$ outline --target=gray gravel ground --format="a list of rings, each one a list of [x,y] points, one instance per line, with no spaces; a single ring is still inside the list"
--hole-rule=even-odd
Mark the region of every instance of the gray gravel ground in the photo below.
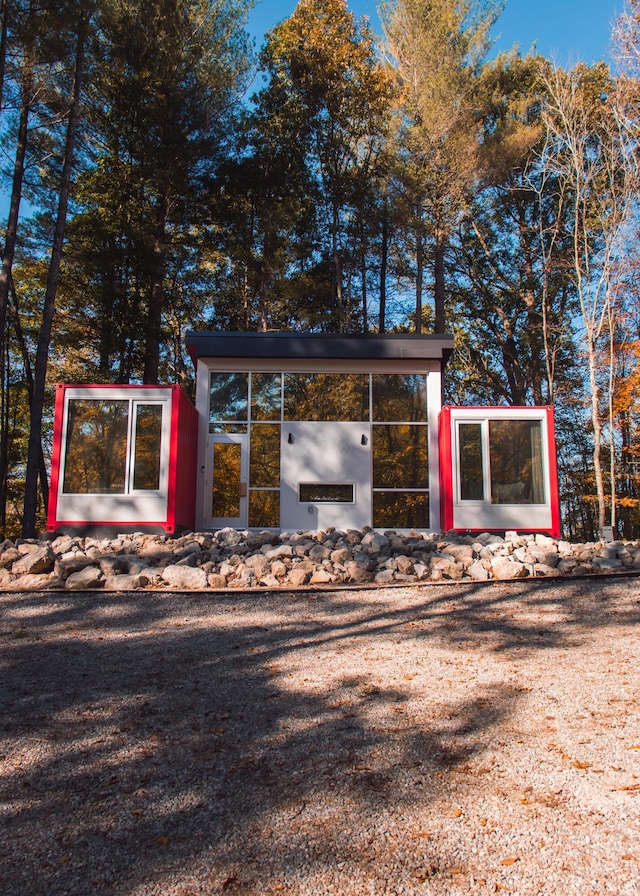
[[[640,578],[589,579],[459,584],[363,591],[241,594],[0,594],[0,893],[4,896],[194,896],[198,894],[355,894],[552,894],[556,896],[640,895]]]

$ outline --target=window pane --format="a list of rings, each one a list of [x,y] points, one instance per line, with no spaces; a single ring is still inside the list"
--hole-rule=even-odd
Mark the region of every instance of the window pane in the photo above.
[[[373,493],[373,527],[378,528],[396,529],[403,528],[429,528],[429,497],[428,492],[417,493],[405,492],[382,491]]]
[[[212,518],[238,518],[240,514],[241,452],[241,445],[234,443],[222,443],[214,445],[214,461],[212,499]]]
[[[160,483],[162,419],[163,409],[161,405],[137,405],[136,412],[135,451],[134,462],[133,485],[134,490],[159,490]]]
[[[125,494],[125,485],[129,402],[125,400],[78,400],[69,400],[63,492],[67,494]]]
[[[281,374],[253,373],[251,379],[252,390],[251,415],[253,420],[265,421],[281,419],[281,387],[282,379]]]
[[[512,420],[490,420],[489,424],[491,479],[491,503],[510,504],[544,504],[544,486],[542,460],[542,428],[541,421]]]
[[[265,487],[280,488],[280,448],[281,428],[279,424],[259,424],[251,426],[250,477],[250,487]]]
[[[292,421],[369,421],[369,374],[285,374],[285,419]]]
[[[427,416],[426,383],[426,375],[414,374],[402,374],[382,375],[374,374],[372,378],[373,402],[373,420],[383,422],[426,422]]]
[[[248,431],[248,423],[233,423],[229,424],[221,423],[209,423],[209,432],[213,434],[246,434]]]
[[[314,502],[315,503],[354,503],[354,484],[299,483],[299,485],[299,501],[302,503]]]
[[[484,500],[482,433],[482,425],[478,423],[460,423],[458,428],[460,496],[460,500]]]
[[[250,490],[249,495],[249,526],[253,528],[279,528],[280,524],[280,490],[259,490],[261,491]]]
[[[210,421],[246,421],[248,417],[248,373],[210,373]]]
[[[424,488],[428,486],[428,426],[393,425],[375,425],[373,429],[373,488]]]

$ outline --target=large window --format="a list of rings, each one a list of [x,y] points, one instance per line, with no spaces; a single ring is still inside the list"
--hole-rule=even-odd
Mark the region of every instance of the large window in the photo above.
[[[457,431],[459,456],[458,479],[458,496],[460,501],[481,501],[499,505],[544,504],[546,499],[542,451],[542,420],[490,419],[479,422],[458,422]]]
[[[154,492],[160,490],[162,467],[161,456],[164,403],[122,399],[72,399],[68,402],[63,484],[63,494],[126,494],[136,491]]]
[[[250,461],[249,470],[249,526],[256,528],[278,528],[280,517],[279,509],[280,501],[280,440],[281,428],[280,424],[264,423],[257,423],[251,427]]]
[[[332,421],[353,422],[369,420],[369,374],[314,373],[310,374],[287,373],[284,378],[285,410],[285,420],[290,421]]]
[[[426,374],[372,374],[373,420],[373,525],[377,528],[429,528],[429,485]]]

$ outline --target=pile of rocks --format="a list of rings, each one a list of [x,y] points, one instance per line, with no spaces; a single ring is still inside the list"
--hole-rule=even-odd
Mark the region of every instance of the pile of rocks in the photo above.
[[[623,542],[575,544],[541,535],[521,535],[517,533],[468,535],[390,532],[335,530],[273,534],[224,529],[213,533],[194,533],[175,538],[148,534],[120,535],[111,539],[85,538],[63,535],[50,542],[28,540],[6,541],[0,545],[0,590],[122,590],[147,589],[180,590],[323,587],[371,584],[377,586],[455,580],[517,579],[532,576],[582,575],[640,570],[640,542]]]

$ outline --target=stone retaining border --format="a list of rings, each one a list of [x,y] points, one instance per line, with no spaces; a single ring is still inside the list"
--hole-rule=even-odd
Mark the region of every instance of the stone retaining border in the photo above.
[[[0,544],[0,590],[22,591],[153,590],[203,591],[208,590],[272,590],[409,585],[417,583],[505,580],[533,577],[576,576],[640,571],[640,542],[619,541],[575,544],[540,534],[435,534],[412,530],[407,534],[369,530],[326,530],[275,534],[271,531],[251,532],[227,528],[215,532],[191,533],[175,537],[139,533],[108,538],[61,535],[51,541],[7,540]]]

